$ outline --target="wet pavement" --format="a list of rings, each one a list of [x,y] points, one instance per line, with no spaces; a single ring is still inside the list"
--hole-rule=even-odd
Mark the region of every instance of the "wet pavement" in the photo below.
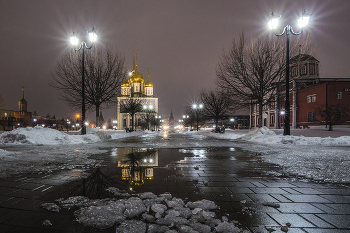
[[[161,137],[152,138],[152,145],[157,145],[147,157],[142,157],[142,161],[136,164],[144,169],[135,170],[142,172],[139,179],[124,172],[126,168],[125,163],[131,160],[128,154],[142,151],[149,147],[150,136],[146,136],[147,140],[136,138],[124,139],[118,142],[119,148],[111,148],[109,152],[95,157],[103,160],[100,172],[115,181],[116,186],[136,193],[149,191],[158,194],[169,192],[174,196],[189,201],[205,199],[211,200],[221,207],[217,214],[226,216],[231,220],[237,220],[241,225],[252,232],[268,232],[274,230],[281,232],[281,226],[291,223],[288,232],[350,232],[350,187],[346,185],[341,185],[318,183],[295,177],[282,177],[278,166],[262,162],[260,155],[243,150],[239,147],[219,147],[203,145],[200,139],[188,138],[183,135],[171,135],[171,140],[177,140],[181,146],[181,140],[193,140],[193,148],[179,149],[164,149],[168,142]],[[82,185],[82,178],[94,173],[95,169],[85,171],[78,169],[71,169],[45,173],[27,174],[0,180],[0,226],[1,232],[91,232],[74,221],[73,210],[62,209],[59,213],[47,211],[40,207],[42,203],[53,202],[58,198],[72,196],[77,187]],[[51,220],[52,226],[47,227],[42,225],[44,220]],[[279,208],[271,207],[271,203],[279,204]],[[147,176],[145,170],[152,173]],[[112,230],[106,232],[116,232]]]

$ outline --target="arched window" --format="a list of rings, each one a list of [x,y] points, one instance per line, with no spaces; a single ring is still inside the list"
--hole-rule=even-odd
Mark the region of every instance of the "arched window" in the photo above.
[[[274,124],[274,115],[271,115],[271,124]]]
[[[313,75],[315,74],[315,66],[314,65],[310,65],[310,74]]]
[[[303,65],[301,68],[301,75],[305,75],[306,73],[306,65]]]

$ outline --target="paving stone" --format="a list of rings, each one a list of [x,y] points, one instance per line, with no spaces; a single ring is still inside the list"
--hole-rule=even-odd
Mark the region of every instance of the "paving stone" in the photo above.
[[[255,193],[259,193],[258,194],[262,193],[269,194],[287,194],[289,193],[284,190],[280,188],[265,188],[251,187],[253,188],[249,188]]]
[[[343,229],[320,229],[310,228],[312,229],[308,228],[303,228],[309,233],[349,233],[349,229],[341,230]]]
[[[240,187],[228,187],[229,190],[233,193],[246,193],[246,194],[250,193],[254,194],[254,193],[250,188]]]
[[[231,182],[235,185],[233,186],[240,187],[258,187],[257,185],[251,182],[241,181],[243,182]],[[259,182],[254,182],[257,183]]]
[[[345,204],[341,203],[343,204],[325,204],[338,212],[336,213],[338,214],[348,214],[349,216],[350,212],[350,204]],[[350,221],[349,222],[350,224]]]
[[[312,188],[305,187],[303,188],[294,188],[292,189],[300,193],[301,194],[324,194],[320,191]]]
[[[224,187],[200,187],[198,188],[201,194],[202,193],[228,193],[231,191],[228,188]]]
[[[321,228],[334,228],[336,227],[328,223],[314,214],[300,214],[300,216],[301,216],[318,227]]]
[[[35,225],[41,226],[42,221],[46,219],[43,219],[48,215],[47,213],[30,211],[26,211],[22,212],[14,218],[11,219],[6,222],[6,224],[12,225],[29,227]],[[40,224],[38,223],[41,222]]]
[[[321,214],[315,214],[322,219],[338,228],[348,229],[348,230],[350,229],[350,225],[349,216],[347,215],[339,215]]]
[[[257,202],[261,203],[265,201],[270,202],[278,202],[280,201],[272,196],[274,195],[266,194],[246,194],[247,196],[255,202]]]
[[[263,184],[267,187],[272,188],[272,187],[281,188],[291,188],[298,187],[290,183],[284,182],[260,182]]]
[[[314,206],[319,209],[323,211],[328,214],[335,214],[339,213],[339,211],[326,205],[327,204],[315,203],[311,203],[312,206]]]
[[[285,197],[293,201],[294,202],[299,202],[316,203],[329,203],[332,202],[324,198],[317,195],[296,195],[284,194]]]
[[[268,215],[276,221],[282,226],[286,225],[287,222],[291,223],[293,227],[297,228],[308,227],[316,227],[316,226],[307,221],[303,218],[300,216],[296,214],[284,214],[272,213],[268,213]]]
[[[325,213],[325,212],[307,203],[278,203],[280,204],[280,208],[277,209],[283,213]]]
[[[350,196],[333,195],[318,195],[321,197],[331,201],[331,202],[338,203],[350,203]]]
[[[287,198],[282,194],[271,194],[272,197],[276,199],[280,202],[283,202],[288,203],[293,201]]]

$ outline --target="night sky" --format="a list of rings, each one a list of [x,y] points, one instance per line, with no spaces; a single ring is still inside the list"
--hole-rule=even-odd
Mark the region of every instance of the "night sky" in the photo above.
[[[171,109],[176,119],[183,114],[185,107],[193,102],[201,89],[215,87],[215,72],[220,54],[229,49],[234,38],[238,39],[239,33],[243,31],[247,38],[254,37],[262,33],[268,33],[267,22],[272,11],[281,16],[281,27],[289,24],[297,30],[296,21],[303,9],[313,14],[310,25],[300,37],[304,38],[309,32],[315,52],[314,56],[320,61],[320,75],[325,78],[334,77],[350,77],[350,32],[349,28],[350,16],[350,0],[310,0],[306,1],[262,0],[210,0],[172,1],[168,0],[112,1],[102,0],[94,1],[56,0],[0,0],[0,92],[5,102],[5,109],[18,111],[18,103],[22,94],[21,87],[25,86],[25,98],[28,102],[28,110],[44,116],[49,114],[58,118],[74,116],[74,112],[66,103],[60,100],[58,92],[48,85],[52,73],[65,52],[71,49],[68,40],[73,31],[84,37],[93,26],[100,36],[95,46],[116,48],[125,58],[126,66],[131,70],[133,51],[138,54],[138,70],[147,80],[147,68],[150,67],[150,79],[154,85],[154,95],[159,98],[160,115],[169,118]],[[116,118],[116,108],[103,109],[104,120]],[[88,114],[88,120],[94,120],[94,114]],[[285,36],[279,39],[285,40]]]

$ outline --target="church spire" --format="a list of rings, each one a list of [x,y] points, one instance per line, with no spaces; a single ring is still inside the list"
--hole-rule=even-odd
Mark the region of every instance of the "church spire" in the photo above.
[[[135,69],[135,53],[133,53],[133,72]]]

